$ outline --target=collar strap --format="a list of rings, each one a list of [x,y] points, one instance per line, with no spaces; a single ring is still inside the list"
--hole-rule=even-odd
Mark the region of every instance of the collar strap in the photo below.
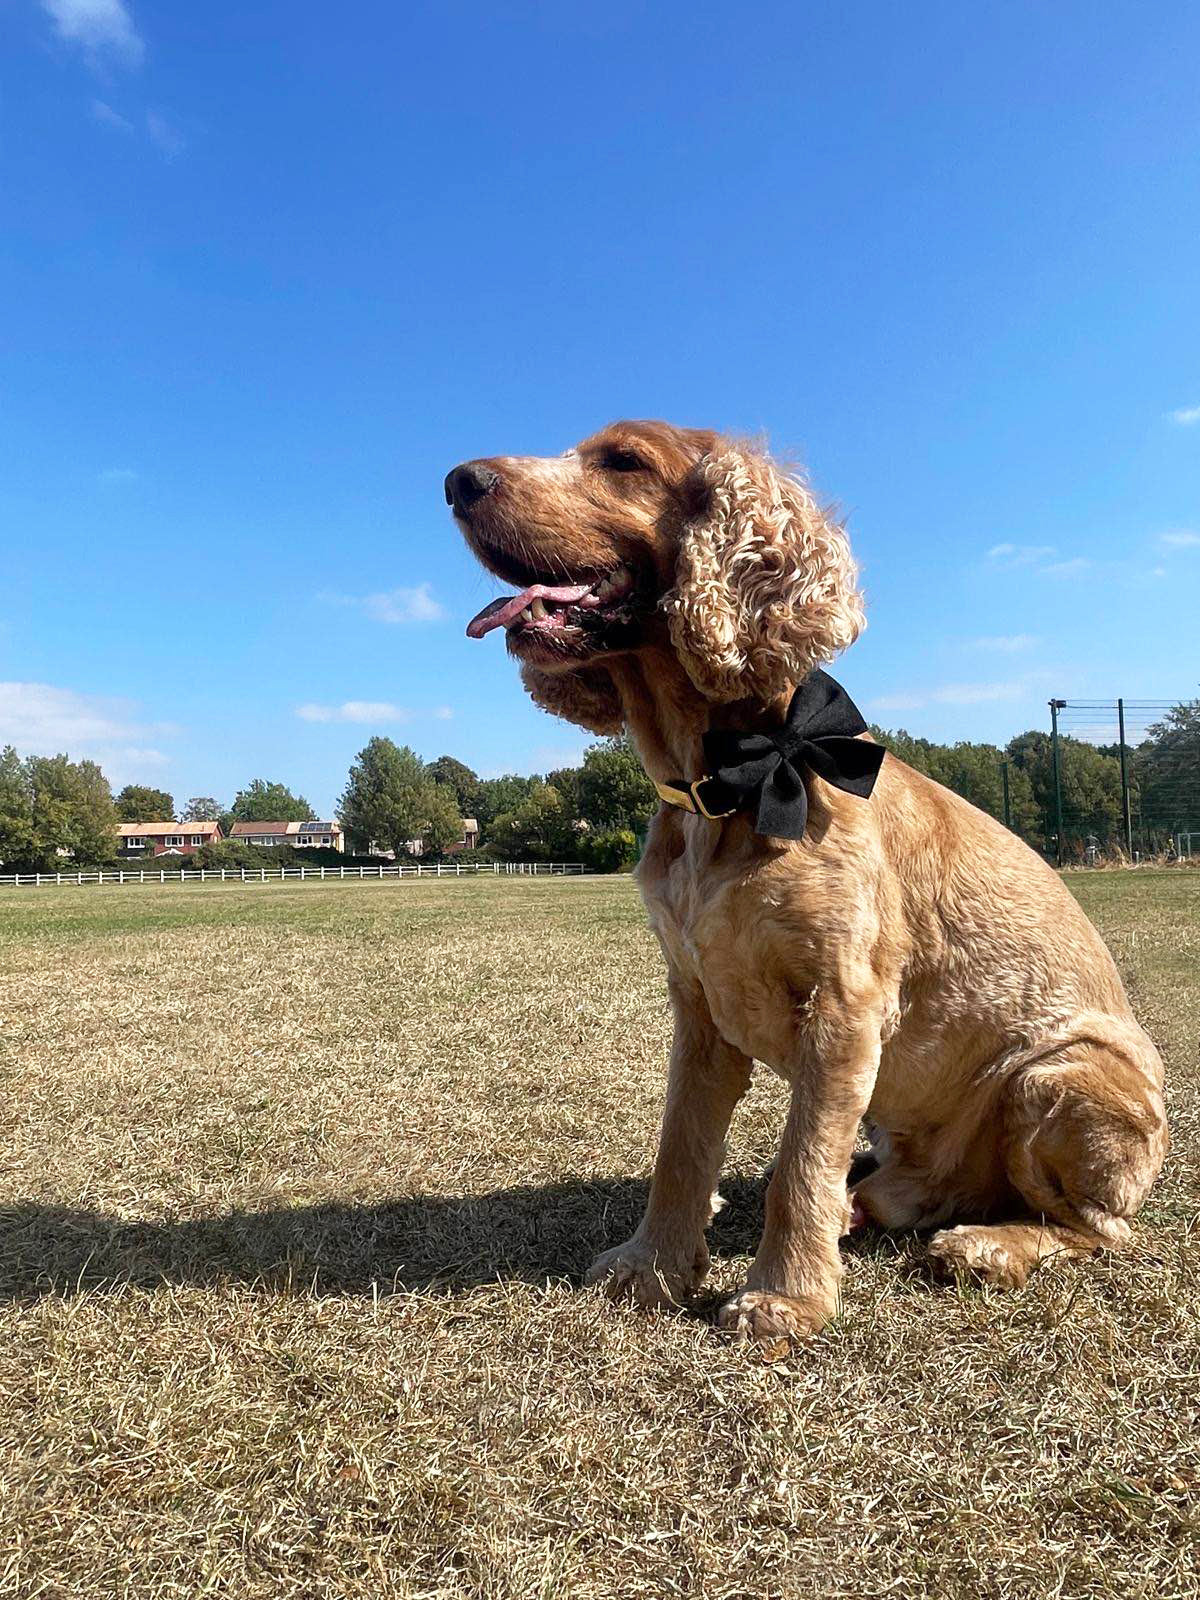
[[[742,810],[752,814],[752,828],[761,836],[803,839],[808,813],[807,776],[813,773],[834,787],[865,800],[869,799],[885,753],[883,746],[858,738],[868,728],[856,706],[836,681],[817,668],[795,689],[783,726],[766,733],[711,729],[702,740],[707,774],[694,780],[679,778],[653,784],[662,801],[715,822]]]
[[[712,787],[720,781],[706,775],[689,783],[682,779],[662,783],[652,780],[661,799],[670,804],[693,814],[698,814],[710,820],[721,820],[736,813],[737,805],[718,810],[710,809],[710,803],[719,805]]]

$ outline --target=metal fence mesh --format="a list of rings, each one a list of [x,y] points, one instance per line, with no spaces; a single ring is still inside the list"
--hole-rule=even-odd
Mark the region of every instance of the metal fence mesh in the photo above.
[[[1056,700],[1051,702],[1052,737],[1057,747],[1054,850],[1061,860],[1076,860],[1125,853],[1135,858],[1195,854],[1200,838],[1200,742],[1197,737],[1200,703],[1165,700],[1120,699],[1114,700]],[[1086,746],[1095,756],[1087,759],[1077,747]]]

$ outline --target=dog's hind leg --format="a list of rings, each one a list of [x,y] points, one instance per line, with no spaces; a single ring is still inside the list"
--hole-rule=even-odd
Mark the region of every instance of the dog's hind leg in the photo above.
[[[1130,1226],[1159,1170],[1168,1145],[1157,1054],[1139,1030],[1109,1027],[1102,1037],[1084,1038],[1017,1071],[1008,1085],[1002,1103],[1005,1166],[1011,1186],[1032,1215],[995,1225],[962,1225],[935,1233],[928,1248],[932,1265],[943,1273],[971,1273],[1001,1287],[1021,1287],[1035,1268],[1052,1259],[1070,1259],[1124,1246],[1130,1238]]]

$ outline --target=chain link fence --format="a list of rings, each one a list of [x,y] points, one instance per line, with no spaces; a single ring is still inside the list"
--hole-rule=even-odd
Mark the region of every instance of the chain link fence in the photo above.
[[[1200,857],[1200,701],[1119,699],[1107,700],[1050,700],[1052,802],[1047,819],[1047,852],[1061,864],[1090,863],[1121,857],[1131,860]]]

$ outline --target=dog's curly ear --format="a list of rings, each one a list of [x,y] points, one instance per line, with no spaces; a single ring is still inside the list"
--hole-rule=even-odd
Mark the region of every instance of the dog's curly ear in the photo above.
[[[559,673],[549,673],[525,664],[521,670],[521,679],[534,702],[543,709],[600,735],[619,733],[625,728],[622,707],[610,674],[601,667],[585,668]]]
[[[695,470],[696,515],[685,525],[677,562],[674,587],[663,600],[673,645],[697,688],[712,700],[771,699],[854,642],[866,623],[855,563],[842,528],[821,510],[804,482],[779,470],[764,454],[744,448],[723,448],[702,458]]]

